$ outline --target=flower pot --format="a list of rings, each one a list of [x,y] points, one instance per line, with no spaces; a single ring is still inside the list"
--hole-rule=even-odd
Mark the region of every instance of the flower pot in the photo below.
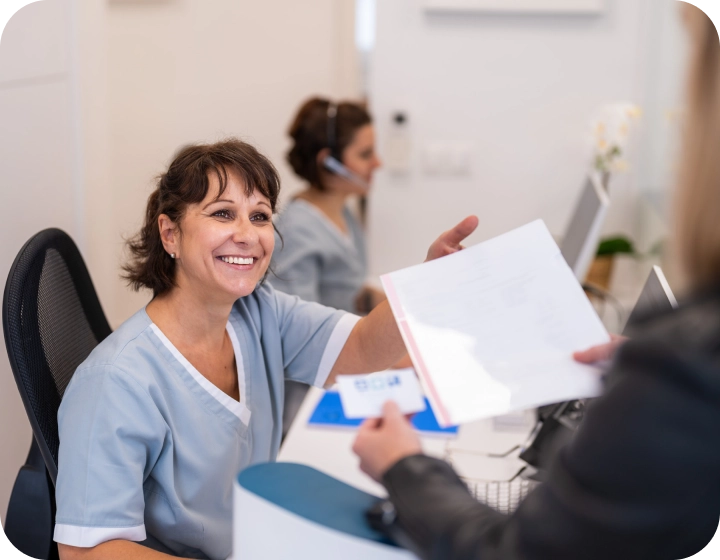
[[[602,289],[608,292],[613,267],[614,259],[613,255],[604,255],[600,256],[596,256],[593,261],[587,274],[585,282]]]

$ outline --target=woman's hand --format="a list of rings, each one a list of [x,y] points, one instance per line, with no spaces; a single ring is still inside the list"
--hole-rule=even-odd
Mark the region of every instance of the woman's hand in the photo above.
[[[464,239],[474,232],[478,225],[479,221],[476,216],[472,215],[467,217],[451,229],[441,234],[431,245],[428,251],[426,261],[433,260],[456,252],[464,248],[461,243]]]
[[[627,337],[611,334],[611,341],[605,344],[592,347],[586,350],[573,353],[573,358],[579,362],[588,364],[600,361],[604,361],[612,359],[616,351],[622,344],[628,340]]]
[[[389,401],[383,405],[383,416],[379,418],[367,419],[360,427],[352,449],[360,458],[360,469],[379,483],[383,475],[389,468],[402,458],[423,452],[420,441],[408,420],[403,416],[395,402]]]

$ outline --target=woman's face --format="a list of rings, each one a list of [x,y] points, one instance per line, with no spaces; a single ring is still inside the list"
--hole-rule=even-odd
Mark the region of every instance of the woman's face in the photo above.
[[[342,163],[351,171],[370,185],[374,171],[382,164],[375,151],[375,142],[374,129],[371,124],[367,124],[357,130],[352,140],[344,150],[342,154]],[[356,186],[359,194],[364,194],[366,190]]]
[[[252,292],[268,270],[274,246],[274,232],[272,224],[272,208],[269,200],[256,190],[247,198],[244,183],[234,174],[229,171],[226,189],[218,200],[219,181],[215,174],[210,174],[210,184],[207,195],[203,201],[189,206],[181,222],[181,233],[176,237],[177,245],[174,251],[177,255],[177,284],[179,288],[193,290],[199,298],[231,302]]]

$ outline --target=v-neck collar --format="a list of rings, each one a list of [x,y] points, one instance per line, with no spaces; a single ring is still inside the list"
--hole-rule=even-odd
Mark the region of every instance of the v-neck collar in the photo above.
[[[250,420],[251,412],[247,406],[246,379],[241,350],[237,336],[229,320],[226,326],[234,351],[240,394],[240,401],[237,401],[225,393],[212,383],[204,376],[185,358],[160,329],[152,320],[150,325],[152,330],[171,354],[179,362],[195,381],[199,385],[211,396],[248,427]]]

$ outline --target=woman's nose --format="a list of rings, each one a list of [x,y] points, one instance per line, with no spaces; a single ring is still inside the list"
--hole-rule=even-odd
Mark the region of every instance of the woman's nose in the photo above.
[[[252,222],[248,219],[242,219],[237,221],[233,236],[233,242],[240,244],[255,244],[258,240],[258,233]]]

